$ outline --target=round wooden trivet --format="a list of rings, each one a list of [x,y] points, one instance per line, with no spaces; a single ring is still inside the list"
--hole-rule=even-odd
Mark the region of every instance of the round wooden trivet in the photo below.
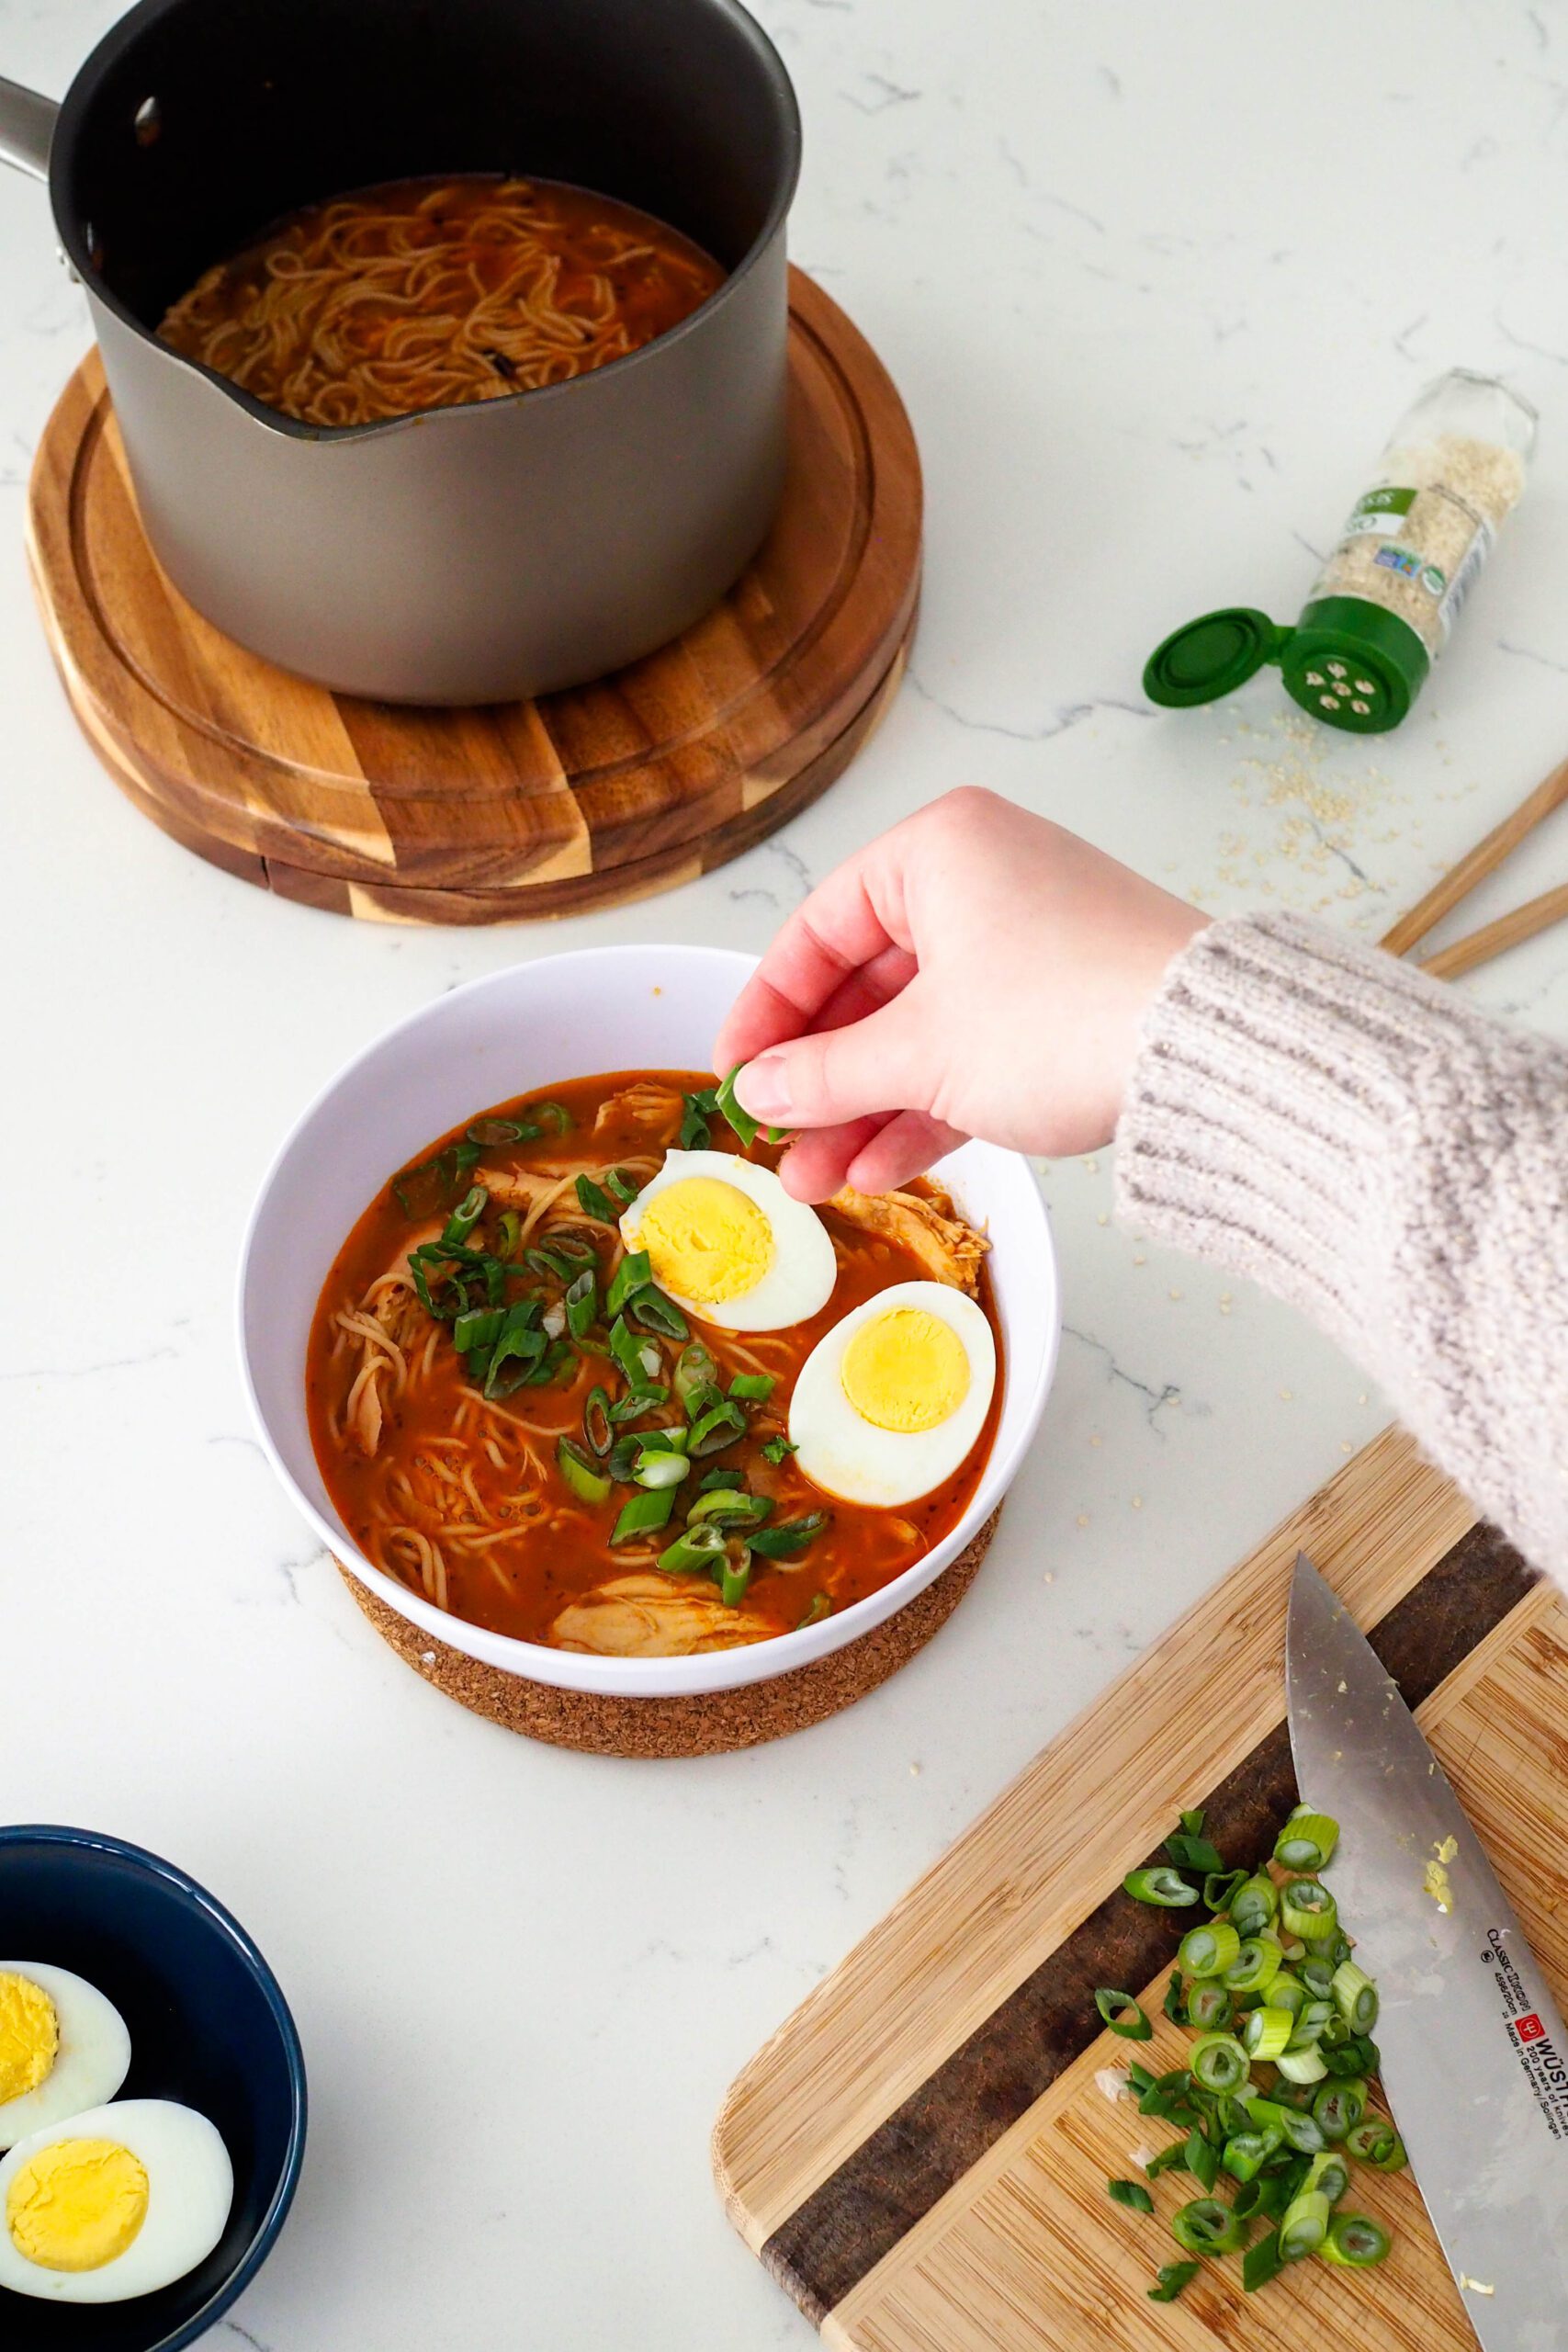
[[[575,912],[689,880],[750,847],[828,787],[870,732],[896,685],[918,598],[921,513],[919,462],[903,404],[876,356],[832,300],[797,270],[791,279],[791,467],[778,521],[752,565],[716,610],[672,645],[603,682],[530,702],[439,710],[363,701],[299,680],[239,648],[195,612],[165,578],[142,535],[96,352],[78,367],[47,425],[31,476],[28,545],[44,623],[73,709],[103,763],[139,808],[178,842],[233,873],[287,897],[344,914],[422,922],[472,923]]]
[[[685,1758],[740,1750],[808,1727],[844,1709],[888,1679],[931,1639],[967,1592],[992,1540],[999,1509],[953,1563],[902,1611],[857,1640],[807,1667],[758,1684],[696,1696],[637,1699],[572,1692],[508,1674],[430,1638],[376,1596],[339,1562],[344,1580],[367,1619],[395,1651],[427,1681],[471,1711],[533,1739],[579,1750],[626,1758]]]

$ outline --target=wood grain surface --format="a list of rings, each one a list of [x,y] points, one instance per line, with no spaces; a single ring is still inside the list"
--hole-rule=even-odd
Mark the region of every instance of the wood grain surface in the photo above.
[[[30,481],[28,547],[42,617],[69,700],[95,751],[130,800],[173,838],[241,877],[336,913],[417,922],[486,922],[577,912],[691,879],[752,845],[835,781],[875,724],[896,687],[917,610],[922,499],[918,455],[898,394],[871,348],[823,290],[795,270],[791,276],[790,470],[777,523],[752,564],[716,610],[677,641],[609,679],[532,702],[443,710],[367,702],[300,680],[243,650],[211,627],[171,586],[147,545],[96,353],[78,367],[45,430]]]
[[[1093,2352],[1110,2346],[1190,2352],[1217,2340],[1242,2352],[1310,2352],[1348,2342],[1380,2352],[1463,2352],[1474,2339],[1410,2177],[1357,2179],[1357,2200],[1395,2226],[1396,2252],[1381,2271],[1348,2275],[1306,2263],[1258,2298],[1243,2295],[1237,2263],[1210,2264],[1177,2305],[1147,2302],[1155,2268],[1179,2253],[1167,2232],[1111,2204],[1103,2185],[1167,2135],[1097,2086],[1096,2074],[1127,2055],[1093,2016],[1092,1987],[1112,1982],[1160,1997],[1181,1927],[1120,1893],[1123,1873],[1151,1858],[1181,1808],[1206,1804],[1220,1848],[1241,1858],[1267,1846],[1296,1795],[1283,1717],[1283,1642],[1291,1564],[1303,1545],[1367,1628],[1458,1787],[1554,1986],[1568,1989],[1568,1917],[1553,1827],[1568,1810],[1568,1611],[1399,1431],[1387,1431],[1258,1548],[1046,1750],[814,1994],[740,2075],[715,2127],[714,2168],[728,2210],[746,2241],[839,2352]],[[1181,2037],[1162,2025],[1149,2064],[1173,2064]],[[1164,2217],[1188,2194],[1168,2178],[1154,2189]]]

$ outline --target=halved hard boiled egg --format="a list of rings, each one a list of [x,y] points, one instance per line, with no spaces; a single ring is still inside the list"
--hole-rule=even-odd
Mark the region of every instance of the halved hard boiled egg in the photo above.
[[[151,2292],[185,2276],[209,2255],[224,2233],[233,2198],[233,2170],[222,2138],[209,2120],[181,2104],[155,2099],[133,2099],[93,2107],[18,2143],[0,2164],[0,2287],[37,2298],[77,2303],[107,2303]]]
[[[652,1280],[689,1314],[728,1331],[756,1331],[785,1328],[817,1314],[830,1297],[837,1277],[837,1260],[830,1237],[812,1208],[791,1199],[773,1171],[727,1153],[672,1150],[619,1221],[626,1248],[648,1252]]]
[[[87,2107],[113,2098],[127,2075],[130,2059],[130,2037],[118,2010],[95,1986],[69,1971],[43,1963],[0,1960],[0,2150]]]
[[[957,1473],[982,1432],[996,1381],[996,1344],[984,1311],[964,1293],[942,1283],[913,1282],[891,1286],[846,1314],[815,1347],[797,1377],[789,1410],[789,1433],[798,1467],[824,1490],[847,1501],[888,1507],[917,1499]]]

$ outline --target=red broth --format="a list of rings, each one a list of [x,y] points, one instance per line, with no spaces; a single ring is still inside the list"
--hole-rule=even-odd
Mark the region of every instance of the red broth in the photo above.
[[[682,1097],[712,1085],[700,1072],[602,1074],[496,1107],[444,1137],[368,1205],[331,1269],[314,1316],[306,1369],[312,1444],[333,1501],[364,1554],[386,1570],[467,1621],[531,1642],[591,1647],[557,1631],[562,1611],[618,1578],[640,1574],[658,1601],[666,1588],[704,1602],[704,1623],[675,1646],[709,1649],[762,1638],[872,1595],[943,1540],[967,1508],[995,1436],[1002,1390],[1001,1340],[987,1271],[979,1267],[978,1295],[998,1346],[996,1387],[982,1434],[957,1475],[914,1503],[879,1510],[827,1497],[784,1455],[770,1462],[764,1448],[785,1434],[794,1380],[814,1345],[848,1310],[894,1283],[930,1278],[931,1269],[901,1241],[867,1230],[829,1206],[818,1211],[834,1244],[839,1273],[829,1302],[811,1318],[783,1330],[733,1335],[692,1318],[691,1333],[712,1351],[725,1390],[739,1373],[771,1374],[776,1384],[764,1403],[746,1406],[747,1430],[696,1466],[734,1472],[736,1483],[773,1502],[770,1527],[826,1511],[828,1523],[796,1555],[773,1560],[753,1554],[744,1602],[725,1612],[708,1577],[649,1577],[657,1554],[677,1536],[696,1477],[682,1488],[671,1525],[637,1545],[611,1548],[610,1536],[632,1486],[618,1483],[604,1504],[581,1500],[557,1466],[558,1438],[582,1439],[584,1408],[596,1385],[618,1398],[626,1383],[607,1354],[603,1297],[623,1252],[618,1231],[585,1217],[573,1180],[581,1171],[602,1187],[611,1169],[645,1184],[678,1137]],[[454,1343],[454,1324],[433,1319],[410,1287],[408,1251],[435,1236],[473,1183],[490,1187],[491,1198],[467,1241],[493,1255],[513,1238],[500,1226],[510,1185],[518,1236],[538,1205],[525,1246],[595,1250],[602,1316],[550,1378],[489,1401]],[[507,1259],[506,1295],[561,1300],[567,1276],[521,1256]],[[540,1102],[558,1104],[570,1125],[528,1139],[491,1141],[510,1124],[537,1124]],[[682,1419],[674,1395],[631,1426],[641,1432]],[[708,1148],[740,1151],[739,1140],[715,1114]],[[772,1167],[781,1156],[759,1138],[746,1157]],[[680,1340],[659,1339],[667,1386]]]
[[[676,230],[643,211],[586,190],[549,181],[472,175],[384,184],[303,209],[203,277],[166,314],[158,332],[176,350],[225,376],[273,408],[306,423],[338,427],[536,389],[587,373],[665,334],[716,291],[725,275],[713,259]]]

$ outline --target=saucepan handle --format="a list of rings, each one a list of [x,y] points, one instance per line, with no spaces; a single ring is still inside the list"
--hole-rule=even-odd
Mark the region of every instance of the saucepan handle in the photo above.
[[[0,160],[37,177],[47,178],[51,139],[60,109],[56,102],[0,76]]]

